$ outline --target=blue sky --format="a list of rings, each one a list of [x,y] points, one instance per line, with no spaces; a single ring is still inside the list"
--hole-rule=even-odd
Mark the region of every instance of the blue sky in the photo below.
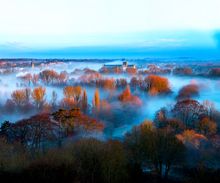
[[[34,51],[51,50],[79,47],[98,47],[102,46],[109,47],[116,47],[156,49],[176,49],[204,47],[216,49],[220,44],[219,38],[220,22],[220,15],[219,10],[220,4],[220,0],[0,0],[0,57],[9,56],[18,53],[22,53]]]

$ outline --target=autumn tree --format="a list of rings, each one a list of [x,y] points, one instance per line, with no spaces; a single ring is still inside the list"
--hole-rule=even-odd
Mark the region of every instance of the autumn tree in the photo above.
[[[47,70],[49,69],[45,70],[39,73],[39,77],[44,83],[48,84],[52,83],[53,85],[54,81],[56,81],[58,79],[59,75],[56,71],[52,70]]]
[[[127,68],[126,71],[128,74],[135,75],[137,73],[137,69],[135,68]]]
[[[205,109],[207,117],[211,119],[212,120],[215,118],[216,114],[217,113],[218,113],[215,107],[215,104],[212,102],[208,100],[207,100],[202,103]]]
[[[60,84],[62,84],[66,83],[66,82],[68,79],[68,73],[64,71],[62,72],[58,75],[58,80]]]
[[[37,74],[33,74],[32,79],[32,81],[33,85],[37,85],[37,84],[39,80],[39,75]]]
[[[118,79],[116,79],[116,87],[122,87],[123,88],[127,86],[127,84],[128,84],[126,79],[122,78]]]
[[[37,107],[38,108],[43,107],[43,105],[45,102],[46,89],[40,86],[41,87],[34,88],[31,94],[32,97]]]
[[[142,78],[132,77],[130,81],[130,86],[136,89],[136,88],[141,86],[143,83],[143,82]]]
[[[165,93],[170,92],[170,88],[168,79],[166,78],[154,75],[150,75],[148,76],[144,79],[144,83],[147,91],[151,94],[154,95],[158,93]]]
[[[209,117],[204,117],[203,119],[198,122],[198,126],[197,127],[198,131],[206,136],[210,136],[215,134],[217,131],[217,124],[213,121],[208,118]]]
[[[83,91],[81,87],[79,86],[67,86],[64,88],[64,92],[63,90],[65,98],[74,100],[75,104],[78,105],[79,105],[80,99],[81,99],[82,91]]]
[[[129,103],[137,105],[141,105],[142,103],[140,99],[138,97],[131,94],[130,88],[128,85],[125,90],[120,94],[118,98],[121,102],[125,103]]]
[[[12,92],[11,97],[13,101],[16,105],[20,107],[26,104],[27,101],[25,100],[27,99],[26,96],[26,90],[24,89],[20,89],[22,90],[16,90]]]
[[[63,90],[63,91],[65,98],[74,98],[74,86],[66,86]]]
[[[88,107],[88,102],[86,90],[83,90],[82,101],[81,102],[81,106],[83,111],[86,112]]]
[[[191,68],[187,67],[177,67],[179,68],[175,68],[173,71],[174,74],[179,75],[192,75],[193,72]]]
[[[189,98],[195,97],[199,95],[199,86],[195,84],[191,84],[187,85],[181,88],[179,92],[178,93],[177,99],[180,100],[187,99],[191,99]]]
[[[81,97],[82,92],[82,88],[80,86],[76,86],[75,88],[74,86],[74,98],[77,104],[79,104]]]
[[[190,99],[186,99],[188,100],[185,100],[177,102],[172,110],[172,113],[175,118],[180,120],[181,121],[182,121],[186,128],[194,128],[196,127],[198,122],[200,118],[206,114],[206,111],[203,105],[201,105],[198,101]]]
[[[33,150],[39,150],[43,148],[43,143],[47,141],[49,141],[55,138],[54,128],[56,125],[50,120],[50,116],[48,114],[44,113],[45,114],[40,114],[33,116],[32,117],[28,119],[24,119],[17,122],[11,126],[11,130],[10,134],[13,141],[17,141],[24,145],[25,146]]]
[[[177,138],[181,141],[188,147],[192,147],[198,149],[203,142],[206,141],[207,141],[207,139],[204,135],[197,133],[193,130],[186,130],[184,131],[180,134],[177,135]]]
[[[102,131],[104,127],[102,123],[94,119],[89,117],[86,115],[82,114],[79,108],[74,108],[70,110],[62,110],[62,109],[53,113],[53,117],[58,123],[61,130],[63,131],[64,135],[65,136],[69,136],[74,134],[74,132],[88,132],[86,133],[93,131]]]
[[[132,132],[127,134],[125,140],[125,145],[132,158],[129,160],[132,160],[138,165],[143,168],[145,166],[150,163],[153,165],[158,175],[167,177],[172,167],[175,163],[180,162],[183,157],[184,147],[181,141],[180,141],[173,135],[164,130],[158,130],[153,127],[152,123],[147,121],[139,126],[133,128]]]
[[[101,110],[100,109],[100,101],[99,90],[97,89],[96,88],[93,100],[93,108],[97,111]]]
[[[183,123],[181,123],[183,122],[177,119],[171,117],[173,116],[170,116],[169,111],[165,108],[163,108],[156,112],[156,113],[154,121],[155,124],[158,129],[165,129],[172,133],[176,134],[181,132],[183,131],[185,127]]]

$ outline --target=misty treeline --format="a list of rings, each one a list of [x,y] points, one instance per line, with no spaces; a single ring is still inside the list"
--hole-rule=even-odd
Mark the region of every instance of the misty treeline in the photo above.
[[[143,102],[141,97],[143,94],[151,97],[172,95],[172,89],[167,78],[147,73],[142,75],[136,74],[134,70],[130,71],[131,79],[117,78],[108,77],[103,73],[88,69],[83,70],[76,70],[72,73],[61,72],[59,73],[53,70],[44,70],[37,74],[28,74],[21,76],[19,86],[23,87],[12,92],[10,98],[1,107],[1,114],[31,114],[31,117],[13,123],[9,121],[2,122],[0,130],[0,178],[16,182],[73,182],[92,183],[105,182],[109,183],[120,182],[205,182],[210,179],[214,182],[219,182],[220,148],[220,113],[211,101],[200,102],[194,99],[199,95],[202,86],[192,83],[182,87],[176,96],[174,105],[165,106],[156,112],[154,119],[151,121],[147,119],[122,136],[118,139],[111,138],[112,129],[128,124],[138,118]],[[47,86],[54,86],[61,89],[63,96],[59,101],[57,92],[53,91],[49,101],[47,97]],[[176,74],[193,74],[188,68],[176,68]],[[88,87],[95,88],[91,104],[88,101]],[[156,72],[157,68],[151,65],[148,69]],[[107,93],[105,98],[100,97],[103,91]],[[70,77],[76,74],[80,77],[77,79]],[[114,73],[121,73],[117,69]]]
[[[101,139],[94,135],[104,131],[105,125],[97,119],[105,119],[110,109],[110,104],[103,104],[100,99],[98,90],[96,90],[94,96],[91,112],[91,114],[87,114],[83,112],[82,104],[76,95],[74,107],[70,109],[60,109],[51,113],[40,113],[30,118],[19,121],[15,123],[5,122],[2,125],[0,130],[1,136],[0,145],[1,149],[0,156],[0,175],[9,181],[24,182],[55,182],[59,181],[72,182],[151,182],[205,182],[211,178],[214,183],[219,181],[219,163],[220,158],[219,153],[219,125],[220,113],[215,109],[214,104],[208,101],[201,103],[189,97],[178,97],[175,105],[162,108],[156,113],[153,121],[145,120],[138,126],[136,126],[119,139]],[[129,86],[116,98],[123,103],[128,106],[135,96],[132,95]],[[68,97],[72,96],[69,91],[79,91],[79,87],[69,87],[63,90],[68,93]],[[188,86],[181,89],[178,96],[180,96],[182,92]],[[102,105],[108,106],[102,109]],[[81,97],[86,97],[84,93]]]
[[[191,99],[178,101],[172,109],[164,108],[158,111],[155,116],[154,122],[146,120],[139,125],[134,127],[120,139],[104,139],[94,138],[87,136],[89,132],[103,130],[102,124],[96,122],[89,117],[82,114],[78,108],[67,110],[59,110],[51,114],[40,114],[13,124],[6,122],[2,124],[0,132],[1,133],[0,146],[0,172],[1,178],[8,181],[25,182],[80,182],[84,183],[107,182],[193,182],[205,182],[212,178],[212,182],[219,182],[219,164],[220,162],[218,136],[219,132],[218,125],[215,121],[219,119],[219,112],[215,110],[214,106],[208,101],[203,104]],[[80,136],[80,138],[71,138],[83,129],[85,136]],[[95,98],[94,103],[98,104]],[[95,113],[98,114],[98,108]]]

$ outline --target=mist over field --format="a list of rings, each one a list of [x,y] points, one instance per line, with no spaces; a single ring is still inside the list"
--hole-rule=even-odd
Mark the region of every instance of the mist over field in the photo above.
[[[0,0],[0,182],[15,183],[201,183],[220,183],[220,178],[220,21],[220,0],[30,0]]]
[[[112,137],[122,137],[127,132],[132,129],[133,126],[139,124],[146,119],[153,120],[157,111],[164,107],[174,105],[176,101],[176,96],[178,95],[178,91],[184,86],[191,84],[197,84],[200,88],[199,95],[194,97],[197,100],[202,103],[204,101],[209,100],[213,102],[217,110],[220,110],[220,100],[219,96],[220,92],[219,90],[220,84],[219,80],[215,78],[205,78],[202,76],[179,76],[171,73],[169,74],[162,75],[169,80],[169,83],[172,93],[166,96],[149,96],[145,93],[142,93],[138,91],[133,91],[133,93],[138,95],[142,101],[142,105],[137,108],[139,108],[138,115],[133,120],[132,118],[110,130]],[[84,74],[81,72],[74,72],[74,71],[86,69],[91,69],[98,72],[104,64],[114,65],[115,64],[121,64],[122,60],[108,60],[104,61],[100,60],[95,61],[85,60],[83,61],[64,61],[56,63],[48,64],[39,67],[31,68],[31,63],[27,64],[27,67],[15,67],[13,73],[6,74],[1,76],[0,84],[1,88],[0,95],[0,100],[2,107],[11,97],[13,91],[28,88],[32,90],[37,86],[32,84],[28,84],[20,79],[22,77],[30,73],[33,75],[41,72],[45,70],[53,70],[60,74],[63,71],[67,72],[69,80],[76,81],[72,83],[75,85],[81,81],[80,77]],[[48,85],[41,82],[41,86],[45,87],[46,91],[45,99],[49,104],[52,99],[52,93],[57,92],[57,104],[64,98],[63,90],[64,86]],[[1,122],[6,121],[16,122],[24,118],[30,117],[37,112],[26,113],[28,114],[16,112],[9,115],[2,112],[0,116]],[[197,60],[194,65],[192,64],[188,64],[187,60],[185,64],[180,65],[178,61],[174,61],[170,62],[164,60],[157,63],[158,68],[163,68],[170,63],[175,65],[185,67],[190,66],[195,70],[197,66]],[[146,69],[148,65],[155,63],[153,61],[145,60],[132,60],[128,63],[138,65],[140,71]],[[129,83],[133,76],[126,73],[117,74],[105,74],[103,77],[116,79],[123,78]],[[82,86],[86,89],[88,97],[88,104],[92,105],[95,88],[88,86]],[[100,91],[100,99],[106,99],[110,95],[118,95],[122,89],[118,91],[116,89],[114,92],[103,90]],[[208,63],[203,61],[204,65]]]

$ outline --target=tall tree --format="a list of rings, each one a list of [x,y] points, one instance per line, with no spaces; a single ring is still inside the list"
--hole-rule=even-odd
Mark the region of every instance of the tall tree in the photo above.
[[[40,86],[41,87],[33,88],[35,89],[31,92],[33,93],[31,94],[34,101],[37,107],[37,108],[41,108],[45,102],[46,89]]]
[[[82,103],[81,101],[82,109],[85,113],[87,111],[88,103],[86,90],[83,90]]]
[[[93,108],[97,111],[101,110],[100,109],[100,100],[99,91],[100,90],[96,89],[93,100]]]

